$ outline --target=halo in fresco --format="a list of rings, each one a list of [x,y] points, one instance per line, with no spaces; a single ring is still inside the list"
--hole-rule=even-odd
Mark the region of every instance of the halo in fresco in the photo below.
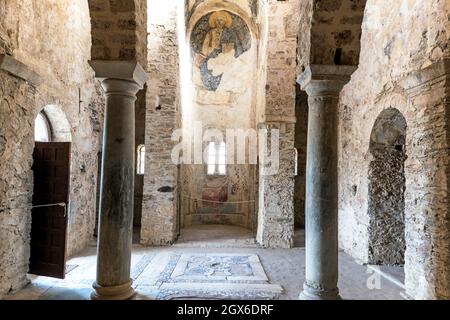
[[[243,19],[236,15],[226,10],[221,10],[207,14],[198,21],[192,32],[190,41],[191,45],[194,68],[198,68],[200,72],[202,83],[205,89],[211,91],[216,91],[220,85],[223,74],[215,75],[208,67],[209,60],[217,57],[221,54],[227,54],[234,50],[234,58],[238,58],[251,48],[251,36],[249,28]]]

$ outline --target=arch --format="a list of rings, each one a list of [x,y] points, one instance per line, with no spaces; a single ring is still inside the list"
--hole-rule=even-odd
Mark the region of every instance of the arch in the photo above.
[[[371,156],[368,175],[369,181],[368,213],[369,219],[369,263],[387,265],[403,265],[406,247],[405,234],[405,192],[406,188],[405,175],[406,145],[406,135],[407,121],[398,109],[390,107],[381,112],[374,124],[370,137],[369,152]]]
[[[299,35],[299,55],[300,67],[305,68],[311,64],[336,65],[350,65],[357,66],[359,62],[360,51],[361,47],[360,40],[362,32],[362,24],[367,0],[340,0],[334,1],[312,0],[302,2],[301,29]]]
[[[40,142],[51,142],[52,140],[52,129],[49,121],[47,115],[42,111],[36,116],[34,126],[34,135],[35,141]]]
[[[42,109],[40,113],[45,114],[46,119],[47,119],[51,129],[51,137],[50,141],[55,142],[71,142],[72,140],[71,126],[63,110],[57,105],[47,105]]]
[[[236,4],[232,3],[215,0],[200,4],[195,10],[190,17],[189,21],[186,21],[187,26],[186,31],[187,39],[189,39],[195,26],[201,18],[213,12],[225,10],[230,12],[240,17],[246,23],[250,30],[252,35],[258,40],[260,35],[259,29],[257,25],[241,7]]]
[[[185,66],[181,78],[187,80],[180,83],[183,94],[181,106],[182,113],[181,122],[185,132],[193,128],[197,121],[202,122],[204,130],[212,127],[223,131],[229,127],[247,129],[256,127],[255,110],[257,104],[256,100],[260,44],[257,16],[253,16],[247,1],[219,1],[215,0],[197,1],[191,0],[187,10],[180,11],[179,17],[186,18],[180,23],[187,29],[179,28],[179,43],[184,59],[180,64]],[[253,167],[249,165],[226,165],[227,150],[222,141],[215,141],[208,145],[204,140],[203,150],[207,156],[203,166],[185,164],[181,165],[180,206],[180,222],[181,229],[196,224],[236,225],[247,229],[254,228],[255,210],[253,203],[254,195],[250,187],[253,183]],[[224,25],[218,28],[212,19],[219,16],[223,18]],[[220,31],[220,38],[214,30]],[[233,22],[230,26],[230,15]]]
[[[147,36],[147,0],[143,1],[139,0],[117,1],[88,0],[89,11],[91,23],[91,33],[92,39],[91,56],[92,60],[137,60],[142,66],[146,66],[147,56],[146,44]],[[123,42],[121,46],[117,46],[116,39],[118,37],[125,38],[129,41]],[[113,27],[105,29],[105,25]]]

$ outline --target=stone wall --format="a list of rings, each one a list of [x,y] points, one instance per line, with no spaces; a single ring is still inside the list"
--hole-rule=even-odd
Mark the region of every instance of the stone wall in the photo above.
[[[295,228],[305,228],[305,208],[306,186],[306,170],[307,148],[308,115],[308,107],[307,94],[298,87],[297,86],[296,107],[295,142],[295,147],[297,151],[297,175],[295,176],[294,199]]]
[[[136,152],[137,152],[137,148],[141,145],[145,145],[146,112],[146,94],[147,88],[145,85],[144,89],[138,92],[137,97],[135,112],[135,142]],[[144,175],[140,174],[137,174],[137,169],[135,170],[134,191],[134,205],[133,222],[133,226],[137,229],[141,229],[142,211],[143,190],[144,182]],[[138,164],[137,162],[138,158],[137,154],[136,155],[136,169]]]
[[[300,13],[297,44],[297,74],[299,75],[303,73],[310,64],[311,58],[311,33],[312,17],[314,4],[314,0],[304,0],[300,2]]]
[[[269,122],[280,120],[289,121],[295,119],[295,107],[297,68],[297,42],[300,13],[300,0],[280,1],[268,0],[268,37],[266,41],[268,42],[267,57],[267,76],[265,80],[265,120]]]
[[[264,128],[268,130],[270,140],[274,130],[279,131],[279,165],[276,174],[264,175],[265,167],[260,163],[259,172],[258,226],[256,239],[261,246],[271,248],[289,248],[293,246],[294,242],[294,193],[295,153],[294,149],[295,129],[295,124],[291,123],[271,123],[269,124],[260,124],[260,128]]]
[[[369,149],[370,162],[368,171],[369,187],[368,211],[369,217],[369,260],[371,264],[394,265],[403,265],[405,250],[405,201],[404,197],[405,187],[406,133],[406,120],[398,110],[393,108],[388,108],[383,111],[375,121],[371,135]]]
[[[177,9],[174,1],[165,0],[163,5],[159,0],[150,0],[149,4],[148,47],[148,67],[149,79],[146,102],[147,106],[145,135],[146,153],[146,164],[144,182],[141,226],[141,243],[148,245],[165,245],[170,244],[175,240],[177,224],[177,166],[171,161],[171,152],[175,143],[171,140],[172,132],[179,127],[179,67],[177,25]],[[152,11],[152,6],[158,6],[159,11]]]
[[[147,59],[146,51],[147,21],[147,1],[143,0],[89,0],[89,5],[92,28],[92,60],[135,60],[145,67]]]
[[[91,43],[89,13],[87,1],[20,0],[22,1],[2,1],[0,5],[0,15],[2,19],[0,25],[0,53],[7,53],[41,75],[42,84],[36,89],[10,75],[2,73],[0,101],[2,105],[1,114],[2,121],[7,121],[1,126],[0,137],[0,157],[2,165],[1,189],[1,232],[2,238],[0,242],[0,294],[19,289],[25,282],[25,274],[28,268],[31,195],[33,188],[31,165],[34,142],[33,132],[34,120],[38,112],[48,105],[56,105],[65,115],[70,125],[72,140],[70,195],[70,207],[68,225],[67,251],[69,256],[83,249],[92,238],[95,218],[95,192],[97,177],[97,149],[102,120],[102,98],[98,85],[94,82],[93,73],[87,63],[90,57],[90,47]]]
[[[193,132],[197,126],[205,135],[207,130],[215,130],[223,136],[215,138],[217,143],[226,141],[226,130],[241,130],[244,134],[249,129],[255,128],[256,81],[258,43],[253,21],[254,17],[247,0],[234,0],[227,4],[217,1],[204,1],[188,6],[188,16],[192,18],[186,22],[188,49],[191,55],[189,63],[192,77],[189,82],[182,85],[190,87],[190,104],[185,104],[183,112],[183,128],[186,133]],[[225,175],[208,174],[205,160],[200,163],[196,161],[182,166],[181,201],[181,210],[182,226],[197,224],[226,224],[237,225],[250,229],[254,228],[254,212],[255,200],[253,191],[255,163],[250,164],[247,152],[245,163],[238,163],[237,154],[227,163]],[[222,18],[226,21],[217,44],[208,41],[214,37],[214,32],[219,29],[215,21]],[[204,151],[210,139],[203,136],[206,140],[200,142]],[[227,145],[227,155],[231,155],[231,146]],[[191,146],[194,151],[196,142],[192,140]],[[235,147],[238,142],[237,136],[234,140]]]
[[[182,178],[180,187],[181,195],[181,227],[187,227],[192,225],[209,224],[237,225],[252,230],[255,228],[255,218],[254,175],[255,165],[227,165],[227,176],[207,176],[205,165],[181,165],[181,174]]]
[[[251,216],[256,204],[251,205],[255,185],[256,170],[250,166],[229,166],[227,200],[233,202],[249,202],[242,209],[244,219],[232,219],[222,214],[197,217],[188,199],[202,199],[205,188],[197,186],[218,182],[221,178],[207,177],[205,166],[180,167],[180,171],[171,163],[170,154],[173,144],[169,137],[182,118],[183,137],[187,138],[188,131],[194,127],[197,121],[201,121],[204,129],[214,128],[224,131],[228,127],[241,129],[256,128],[259,122],[282,129],[282,168],[279,174],[270,178],[264,186],[274,186],[265,190],[266,199],[261,202],[271,206],[272,217],[260,220],[267,246],[291,246],[293,234],[294,146],[296,50],[300,1],[259,1],[233,0],[226,4],[220,1],[185,1],[184,15],[187,22],[186,43],[193,47],[187,55],[207,49],[203,46],[196,46],[189,37],[197,24],[211,12],[229,9],[232,24],[238,23],[239,17],[243,18],[253,37],[252,42],[236,48],[234,58],[228,55],[228,49],[213,57],[209,57],[208,68],[213,74],[199,73],[197,78],[195,72],[197,64],[201,67],[202,62],[194,57],[188,58],[186,63],[192,63],[192,68],[183,76],[190,77],[194,75],[192,89],[178,88],[178,83],[177,34],[175,13],[170,10],[172,3],[158,3],[158,13],[149,27],[149,60],[150,82],[147,100],[147,126],[146,130],[147,162],[144,192],[142,242],[148,244],[164,244],[173,242],[176,229],[177,198],[180,197],[181,223],[234,223],[249,227],[256,225]],[[178,95],[185,96],[186,90],[190,96],[183,102],[183,107],[179,109]],[[276,193],[275,189],[280,190],[280,198],[272,199],[268,195]],[[243,62],[234,66],[232,62],[239,59]],[[284,203],[275,209],[273,203]],[[241,91],[248,84],[255,86]],[[256,56],[245,63],[246,56],[252,57]],[[183,87],[190,86],[187,82],[183,82]],[[179,181],[179,189],[174,188]],[[196,34],[201,38],[201,32]],[[220,81],[216,82],[220,74]]]
[[[447,108],[448,92],[445,92],[444,70],[434,72],[434,80],[426,83],[413,98],[398,84],[405,76],[427,67],[450,55],[448,43],[450,31],[447,16],[449,11],[448,4],[442,1],[404,1],[368,0],[362,29],[361,52],[359,68],[341,94],[340,109],[339,194],[339,223],[340,247],[362,262],[369,262],[369,232],[370,218],[368,213],[369,185],[368,175],[370,162],[369,145],[372,129],[379,114],[387,108],[396,108],[404,115],[407,125],[405,176],[406,180],[405,203],[406,243],[405,268],[407,293],[418,299],[449,298],[448,248],[449,244],[447,171],[448,153]],[[422,75],[414,78],[426,82],[427,78]]]
[[[360,50],[361,24],[363,19],[367,0],[306,0],[300,2],[300,30],[298,40],[298,73],[301,74],[309,64],[340,65],[358,65]]]
[[[28,265],[31,218],[31,205],[33,186],[33,176],[31,171],[34,135],[34,120],[35,90],[25,82],[0,71],[0,169],[2,173],[0,180],[0,295],[19,289],[27,283],[26,274],[28,270]]]
[[[408,92],[410,111],[417,116],[412,121],[408,121],[410,131],[416,133],[412,138],[407,140],[410,150],[405,166],[406,186],[405,199],[405,238],[406,243],[405,264],[405,282],[407,293],[417,299],[450,299],[450,269],[448,264],[450,252],[450,228],[448,176],[449,172],[449,110],[450,62],[447,58],[411,75],[402,85]]]
[[[261,125],[265,127],[280,130],[280,167],[276,174],[266,176],[259,174],[258,229],[257,240],[261,245],[269,247],[291,247],[293,243],[294,221],[294,175],[295,171],[294,167],[295,147],[294,143],[295,135],[295,107],[297,68],[297,41],[300,12],[300,1],[277,1],[269,0],[265,11],[267,16],[261,29],[265,30],[263,41],[267,41],[267,45],[263,45],[267,61],[265,67],[263,97],[258,103],[258,109],[262,111]]]
[[[330,64],[357,65],[359,60],[361,29],[364,11],[367,0],[314,0],[312,21],[311,26],[311,64]]]

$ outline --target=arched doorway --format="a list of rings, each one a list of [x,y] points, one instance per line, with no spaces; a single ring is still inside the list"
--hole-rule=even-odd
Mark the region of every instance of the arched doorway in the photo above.
[[[37,119],[44,117],[47,122],[48,129],[51,135],[50,142],[71,142],[72,140],[71,127],[66,115],[62,109],[57,105],[46,105],[42,110],[37,116],[36,121],[40,121]]]
[[[369,165],[369,194],[368,203],[369,225],[369,263],[378,265],[397,266],[404,266],[404,256],[406,247],[405,236],[405,161],[407,157],[406,152],[406,133],[407,123],[400,111],[394,108],[388,108],[381,113],[376,120],[371,133],[369,150],[371,157],[371,161]]]
[[[34,181],[32,204],[32,221],[30,247],[30,259],[29,272],[33,274],[60,278],[64,278],[65,274],[67,239],[70,175],[71,145],[71,132],[69,123],[62,110],[57,106],[52,105],[46,107],[36,116],[34,129],[35,147],[33,153],[33,164],[32,168]]]

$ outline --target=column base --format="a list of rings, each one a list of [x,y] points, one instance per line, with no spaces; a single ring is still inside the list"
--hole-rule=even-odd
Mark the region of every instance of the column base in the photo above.
[[[303,287],[304,287],[302,292],[301,292],[299,296],[299,300],[342,300],[342,298],[339,293],[339,289],[337,288],[330,290],[325,290],[313,288],[311,287],[305,283]]]
[[[92,292],[91,297],[92,300],[127,300],[132,298],[136,293],[132,286],[132,281],[131,279],[126,283],[121,285],[104,287],[97,284],[97,282],[93,283],[94,292]]]

